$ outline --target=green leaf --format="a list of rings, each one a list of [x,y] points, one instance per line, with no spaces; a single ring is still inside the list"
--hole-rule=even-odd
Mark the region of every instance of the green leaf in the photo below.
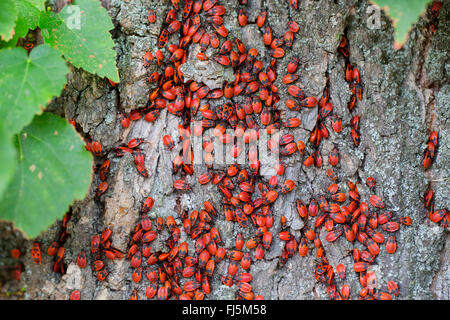
[[[17,12],[14,0],[1,0],[0,3],[0,39],[7,41],[11,39],[14,35],[14,29],[17,16]]]
[[[119,82],[119,77],[116,65],[116,53],[114,49],[114,44],[110,32],[114,27],[109,16],[98,0],[78,0],[75,5],[66,5],[62,11],[58,14],[48,11],[41,14],[39,25],[45,42],[60,50],[66,59],[76,67],[81,68],[91,73],[95,73],[101,77],[106,77],[115,82]]]
[[[8,130],[5,129],[1,120],[0,121],[0,165],[0,198],[13,175],[15,166],[15,150],[11,139],[11,135]]]
[[[23,127],[31,122],[35,114],[40,113],[41,111],[53,97],[60,94],[67,80],[66,75],[68,72],[68,68],[58,51],[45,44],[36,47],[32,50],[29,57],[25,49],[18,47],[4,49],[0,51],[0,118],[4,120],[5,126],[14,134],[19,132]]]
[[[410,30],[413,23],[415,23],[425,10],[427,4],[431,2],[431,0],[371,0],[376,4],[390,17],[393,23],[395,33],[394,36],[394,48],[399,49],[403,46],[407,39]]]
[[[33,238],[46,229],[57,219],[62,217],[74,199],[82,199],[86,194],[90,185],[92,168],[92,155],[86,151],[82,140],[66,120],[50,113],[45,112],[41,116],[36,116],[31,124],[23,129],[15,138],[16,147],[18,151],[18,160],[13,179],[4,194],[0,202],[0,219],[13,222],[16,228],[23,231],[28,237]]]
[[[27,34],[29,30],[34,30],[38,25],[41,13],[44,9],[44,5],[46,0],[20,0],[16,2],[17,14],[18,16],[16,22],[15,32],[14,36],[10,42],[6,45],[11,46],[15,46],[19,38],[23,37]]]

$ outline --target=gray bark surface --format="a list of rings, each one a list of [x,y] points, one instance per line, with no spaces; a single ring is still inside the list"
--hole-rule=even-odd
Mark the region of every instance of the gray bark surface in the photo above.
[[[300,59],[298,83],[308,96],[321,97],[328,73],[333,111],[342,118],[344,128],[340,135],[331,130],[331,116],[325,121],[331,135],[320,146],[324,162],[322,168],[302,166],[304,158],[298,154],[286,159],[285,178],[294,180],[297,186],[292,193],[280,196],[273,206],[274,224],[270,231],[274,236],[272,244],[261,261],[253,261],[251,268],[253,292],[267,299],[327,299],[326,286],[315,281],[316,251],[310,242],[310,251],[305,258],[295,254],[282,268],[277,264],[284,244],[277,236],[281,229],[280,218],[285,214],[290,232],[298,237],[305,222],[297,215],[295,200],[301,198],[305,202],[324,194],[330,182],[326,175],[328,153],[336,146],[340,152],[340,161],[336,169],[341,192],[348,192],[347,181],[357,182],[361,198],[367,201],[371,193],[365,183],[367,177],[372,176],[376,182],[376,194],[383,199],[387,209],[397,217],[408,215],[414,220],[411,227],[402,226],[396,234],[398,247],[396,254],[387,254],[383,247],[371,268],[377,275],[379,290],[386,291],[387,280],[396,280],[400,289],[399,299],[450,299],[449,231],[430,221],[423,205],[423,196],[429,185],[435,190],[435,208],[449,208],[450,146],[449,133],[450,98],[448,49],[450,29],[450,3],[445,1],[439,15],[439,28],[434,35],[428,30],[429,13],[415,24],[403,49],[393,50],[393,27],[383,12],[380,29],[370,29],[367,24],[368,1],[299,1],[299,10],[293,12],[287,0],[248,0],[248,25],[242,29],[237,23],[238,1],[220,1],[227,10],[223,22],[230,32],[229,38],[240,37],[247,48],[256,47],[266,67],[271,59],[262,41],[262,34],[254,21],[261,10],[268,10],[268,23],[276,37],[284,35],[288,20],[295,20],[300,26],[292,47],[278,63],[278,78],[275,83],[279,89],[281,118],[298,116],[302,121],[301,127],[289,130],[297,140],[307,141],[317,118],[317,108],[295,112],[287,109],[284,103],[289,97],[287,86],[281,83],[288,62],[294,55]],[[122,112],[144,107],[154,86],[147,83],[146,78],[157,69],[156,64],[144,68],[143,54],[148,50],[155,52],[162,22],[171,5],[169,0],[155,1],[112,0],[103,2],[116,26],[113,35],[116,46],[121,83],[114,87],[106,80],[72,68],[67,85],[61,96],[51,103],[48,109],[67,118],[74,118],[80,126],[81,134],[101,142],[111,162],[108,191],[97,200],[94,193],[100,181],[97,175],[93,175],[92,185],[86,198],[73,204],[64,261],[67,266],[66,274],[62,276],[51,271],[53,259],[44,253],[41,265],[33,264],[30,253],[32,241],[24,239],[7,224],[0,225],[0,253],[2,266],[14,264],[7,254],[14,246],[23,248],[24,271],[20,283],[0,278],[5,292],[25,287],[24,299],[67,299],[73,290],[80,289],[82,299],[128,299],[133,289],[138,289],[139,299],[145,299],[146,280],[137,285],[131,279],[130,260],[105,261],[110,272],[107,280],[99,283],[89,266],[93,259],[88,254],[88,267],[82,270],[76,264],[76,258],[81,249],[89,251],[91,235],[100,233],[107,227],[113,231],[112,245],[126,253],[132,231],[139,220],[139,210],[145,197],[152,196],[156,203],[150,213],[151,217],[177,215],[182,211],[202,210],[205,200],[211,201],[219,213],[214,222],[228,250],[233,248],[236,234],[242,232],[246,240],[253,235],[254,229],[245,230],[236,223],[226,221],[221,204],[222,196],[215,185],[202,186],[197,182],[198,176],[206,171],[206,166],[197,166],[194,175],[186,177],[193,187],[189,192],[174,191],[172,184],[179,176],[172,174],[173,155],[163,146],[162,137],[167,134],[177,137],[178,118],[164,110],[155,122],[134,121],[128,130],[122,128],[119,117]],[[363,100],[358,102],[356,111],[360,116],[361,144],[355,148],[350,133],[350,113],[347,106],[351,93],[344,77],[345,69],[344,59],[337,51],[341,36],[345,31],[350,43],[350,61],[359,68],[363,85]],[[360,244],[351,244],[343,237],[332,243],[325,241],[325,231],[319,234],[331,266],[342,263],[348,268],[346,281],[335,278],[338,288],[346,282],[351,288],[350,299],[358,299],[361,287],[358,276],[351,268],[353,261],[347,251]],[[199,65],[195,56],[197,44],[192,44],[187,62],[183,67],[186,78],[205,81],[219,88],[230,76],[230,71],[214,62],[215,68]],[[137,173],[131,154],[118,159],[111,150],[133,138],[144,138],[145,165],[149,170],[149,178],[145,179]],[[216,268],[211,284],[212,291],[206,299],[234,299],[237,288],[224,286],[219,278],[227,272],[228,260],[224,259]],[[431,129],[439,132],[440,143],[436,160],[430,170],[424,171],[422,165],[423,153]],[[61,222],[57,222],[37,238],[44,251],[57,237]],[[169,251],[163,244],[169,235],[166,229],[152,244],[152,251]],[[181,219],[176,218],[181,231],[181,240],[190,242],[190,252],[195,245],[184,232]],[[149,9],[157,11],[157,23],[149,24],[146,16]],[[168,43],[178,43],[175,34]]]

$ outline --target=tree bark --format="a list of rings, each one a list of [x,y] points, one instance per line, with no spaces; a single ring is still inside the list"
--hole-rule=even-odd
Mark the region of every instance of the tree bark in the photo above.
[[[255,25],[257,16],[263,9],[268,11],[267,22],[275,37],[283,37],[290,19],[301,25],[293,45],[277,63],[278,77],[275,84],[279,89],[281,118],[299,117],[303,123],[297,128],[289,130],[296,139],[307,142],[317,119],[317,108],[295,112],[286,108],[284,103],[290,96],[281,80],[291,57],[299,57],[298,82],[308,96],[321,97],[328,76],[332,110],[342,118],[344,129],[337,135],[331,128],[331,116],[325,122],[330,134],[319,147],[323,158],[322,168],[303,166],[304,157],[298,153],[286,159],[285,179],[293,179],[297,186],[293,192],[280,196],[273,206],[274,224],[270,230],[275,237],[263,260],[253,260],[251,268],[253,292],[267,299],[327,299],[326,286],[316,281],[314,274],[317,258],[312,242],[307,257],[294,254],[283,267],[278,264],[284,244],[278,237],[281,215],[286,216],[288,229],[298,238],[305,223],[297,214],[295,201],[299,198],[305,203],[324,194],[330,183],[326,173],[329,152],[335,147],[339,149],[340,161],[336,169],[341,192],[348,192],[347,180],[356,182],[362,199],[368,200],[372,193],[364,182],[370,175],[376,180],[376,192],[396,218],[409,215],[414,223],[409,227],[402,226],[396,234],[398,247],[395,254],[388,254],[383,247],[371,269],[376,273],[379,291],[386,291],[386,281],[395,280],[401,289],[399,299],[450,299],[449,231],[428,220],[422,197],[429,186],[435,191],[435,208],[449,208],[449,107],[448,56],[450,2],[445,2],[440,12],[438,29],[434,34],[429,29],[430,11],[415,24],[404,47],[398,51],[393,50],[393,27],[382,11],[379,29],[369,26],[369,1],[300,1],[298,10],[291,9],[287,0],[247,0],[248,24],[241,29],[237,22],[238,1],[219,1],[226,9],[224,24],[230,32],[229,38],[240,37],[247,48],[256,47],[265,66],[271,61],[268,49],[262,41],[262,31]],[[7,224],[1,224],[3,266],[12,265],[8,250],[18,246],[22,247],[24,269],[20,283],[3,276],[4,290],[25,287],[24,299],[67,299],[73,290],[80,289],[82,299],[129,299],[134,288],[143,300],[147,280],[137,284],[131,280],[132,269],[128,259],[106,261],[110,273],[105,281],[99,282],[90,268],[80,269],[76,264],[76,258],[81,249],[89,252],[91,237],[107,228],[112,229],[112,245],[126,253],[131,235],[138,221],[143,200],[150,195],[156,200],[150,217],[174,216],[181,231],[181,241],[188,241],[191,253],[195,244],[182,229],[181,211],[202,210],[204,201],[211,201],[218,212],[215,222],[227,250],[233,248],[236,235],[241,232],[246,240],[254,235],[254,226],[245,229],[225,219],[221,202],[222,196],[214,184],[200,185],[197,177],[208,169],[203,165],[196,166],[194,175],[185,177],[193,188],[187,192],[174,191],[172,183],[181,176],[172,172],[173,154],[167,151],[161,139],[165,134],[178,137],[179,118],[163,110],[155,122],[133,121],[129,129],[122,129],[119,114],[144,107],[154,86],[145,80],[157,67],[156,63],[144,68],[143,54],[148,50],[155,53],[163,21],[172,4],[169,0],[153,1],[112,0],[103,2],[115,25],[114,35],[121,81],[115,88],[107,81],[72,67],[67,86],[61,96],[53,101],[48,109],[78,123],[80,134],[100,142],[105,156],[95,159],[95,165],[110,158],[109,189],[99,199],[94,194],[100,181],[95,173],[86,198],[73,204],[64,260],[67,268],[64,276],[52,272],[52,258],[44,254],[42,265],[33,264],[30,253],[32,240],[25,240]],[[351,289],[350,299],[358,299],[361,287],[358,274],[352,271],[353,260],[349,251],[356,247],[362,248],[359,243],[352,244],[343,237],[332,243],[325,241],[325,231],[319,233],[329,262],[334,267],[341,262],[347,267],[346,281],[337,280],[337,286],[347,283]],[[358,67],[363,85],[363,99],[357,102],[356,113],[346,108],[352,94],[345,79],[345,60],[337,50],[343,34],[349,39],[350,62]],[[230,71],[213,62],[217,68],[201,69],[196,61],[194,43],[183,69],[186,79],[200,79],[220,88]],[[142,147],[150,177],[144,179],[135,168],[132,155],[116,158],[113,149],[133,138],[144,138]],[[228,262],[226,258],[216,268],[207,299],[234,299],[238,288],[224,286],[219,278],[227,272]],[[428,171],[422,168],[423,153],[431,129],[438,131],[440,140],[436,161]],[[57,238],[61,222],[57,222],[37,239],[45,250]],[[361,143],[355,148],[351,135],[350,119],[355,113],[360,115]],[[166,229],[152,244],[152,251],[169,251],[164,242],[169,236]],[[148,9],[154,9],[157,14],[156,24],[147,23]],[[178,35],[172,35],[168,43],[178,43]],[[314,150],[307,143],[307,154]],[[88,256],[88,266],[93,257]]]

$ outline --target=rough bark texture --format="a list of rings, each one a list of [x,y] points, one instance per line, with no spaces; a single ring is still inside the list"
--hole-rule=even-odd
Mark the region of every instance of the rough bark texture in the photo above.
[[[288,98],[287,87],[280,82],[288,61],[295,55],[300,58],[299,83],[308,94],[320,98],[328,75],[334,112],[341,116],[345,128],[339,135],[330,130],[330,137],[320,146],[324,162],[322,169],[303,167],[303,158],[298,153],[288,159],[285,178],[294,180],[298,186],[294,192],[281,196],[274,205],[274,225],[271,230],[275,236],[281,230],[280,219],[284,214],[293,233],[298,235],[303,224],[295,209],[295,200],[301,198],[305,203],[324,192],[330,183],[323,168],[329,167],[327,157],[334,145],[339,149],[341,161],[336,169],[342,190],[348,191],[346,180],[357,181],[361,197],[367,200],[371,193],[364,182],[369,175],[377,181],[376,194],[383,198],[388,209],[398,216],[409,215],[413,221],[412,227],[403,227],[397,234],[398,250],[393,256],[382,250],[371,268],[377,275],[380,289],[385,289],[387,280],[396,280],[400,288],[400,299],[450,299],[449,242],[448,231],[431,222],[423,205],[423,195],[429,185],[435,190],[435,208],[450,208],[448,181],[450,157],[448,57],[450,3],[445,1],[440,13],[438,30],[434,35],[428,30],[429,13],[415,24],[404,48],[398,52],[393,49],[393,28],[383,13],[380,28],[372,30],[366,25],[368,1],[300,1],[299,10],[293,11],[285,0],[248,0],[249,24],[242,29],[237,22],[237,1],[220,1],[228,9],[223,21],[231,36],[241,38],[248,48],[256,47],[266,65],[271,60],[255,21],[262,9],[268,10],[268,22],[277,37],[284,35],[288,20],[295,20],[300,26],[292,48],[278,63],[278,77],[276,84],[280,89],[282,117],[296,116],[283,104]],[[82,270],[76,266],[76,257],[81,249],[89,250],[91,236],[109,227],[113,232],[113,245],[126,252],[130,235],[138,219],[143,199],[151,195],[155,200],[152,216],[176,216],[182,210],[201,210],[204,200],[210,200],[219,212],[215,225],[219,229],[226,248],[233,248],[236,233],[243,232],[246,240],[252,233],[224,219],[220,196],[215,185],[200,186],[196,181],[207,169],[203,166],[196,167],[195,174],[187,179],[194,186],[190,192],[182,193],[173,191],[172,156],[163,145],[162,138],[166,133],[177,137],[178,118],[164,110],[156,122],[136,121],[125,131],[120,124],[120,113],[145,106],[149,92],[154,88],[144,80],[157,68],[153,63],[148,69],[143,66],[143,54],[148,49],[154,53],[163,20],[171,5],[169,0],[155,1],[112,0],[103,2],[116,26],[113,35],[116,45],[121,83],[113,88],[108,81],[72,68],[64,93],[50,105],[49,109],[68,118],[74,118],[80,126],[80,133],[101,142],[104,150],[108,151],[132,138],[144,138],[145,164],[149,171],[149,178],[145,179],[135,170],[132,156],[116,157],[109,151],[102,159],[111,159],[108,190],[99,200],[94,196],[99,177],[94,175],[90,190],[85,199],[74,203],[64,259],[68,271],[63,277],[51,271],[53,259],[44,254],[42,266],[32,263],[30,255],[31,241],[25,240],[8,225],[1,224],[0,262],[3,267],[14,263],[9,257],[9,250],[19,245],[26,254],[22,257],[25,268],[21,282],[8,281],[8,271],[2,274],[3,292],[25,287],[25,299],[67,299],[72,290],[81,289],[83,299],[128,299],[133,288],[139,288],[139,298],[144,298],[144,284],[136,285],[132,280],[129,260],[107,261],[110,274],[105,282],[99,282],[89,267]],[[296,254],[282,267],[277,266],[283,243],[275,237],[263,260],[254,262],[251,267],[253,291],[267,299],[327,299],[326,287],[314,280],[315,250],[304,258]],[[363,99],[357,106],[361,121],[361,144],[355,148],[350,133],[350,115],[347,106],[351,94],[345,79],[344,58],[336,51],[344,31],[350,41],[351,63],[358,66],[364,86]],[[321,232],[321,238],[331,265],[345,264],[348,269],[346,282],[352,288],[350,299],[358,299],[360,287],[358,275],[351,270],[352,257],[346,253],[354,246],[342,238],[333,243],[328,243]],[[230,71],[217,64],[212,68],[196,62],[194,44],[183,70],[187,78],[199,79],[220,87]],[[235,299],[236,287],[223,286],[219,277],[225,273],[228,264],[225,260],[217,266],[209,299]],[[427,138],[431,130],[439,130],[440,144],[437,159],[430,170],[424,171],[421,164]],[[297,140],[307,141],[317,117],[317,108],[299,112],[303,124],[292,132]],[[57,236],[60,226],[59,221],[37,238],[45,250]],[[162,241],[169,236],[166,230],[151,247],[157,250],[167,250]],[[146,16],[150,7],[157,12],[157,22],[150,26]],[[188,237],[182,229],[180,242]]]

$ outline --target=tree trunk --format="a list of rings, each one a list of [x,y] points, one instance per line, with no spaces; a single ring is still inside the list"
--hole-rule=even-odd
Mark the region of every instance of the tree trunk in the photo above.
[[[307,142],[317,120],[318,107],[291,112],[285,105],[290,96],[281,80],[292,57],[299,57],[298,84],[308,96],[321,97],[328,80],[333,113],[342,118],[344,129],[338,134],[331,129],[331,115],[324,121],[330,135],[318,147],[324,160],[321,168],[303,166],[305,157],[298,152],[284,159],[287,172],[278,180],[293,179],[297,188],[285,195],[280,193],[273,206],[272,244],[261,260],[253,259],[251,267],[253,293],[268,299],[328,299],[325,285],[316,281],[314,274],[318,259],[312,241],[307,256],[301,257],[297,252],[282,266],[279,262],[285,242],[279,239],[282,215],[287,218],[287,228],[298,240],[304,225],[314,226],[312,218],[306,222],[297,213],[295,200],[300,199],[306,204],[324,194],[331,182],[326,174],[329,153],[335,146],[339,151],[340,162],[335,168],[340,192],[348,193],[347,180],[356,183],[362,200],[368,202],[371,194],[380,196],[397,221],[401,216],[411,216],[412,226],[403,226],[396,232],[397,248],[395,254],[388,254],[382,244],[380,253],[370,267],[378,279],[377,291],[386,291],[387,281],[394,280],[400,287],[400,299],[450,299],[449,240],[448,230],[429,220],[423,203],[426,190],[430,187],[435,191],[435,208],[449,208],[449,108],[448,55],[450,2],[445,2],[440,12],[438,29],[434,34],[430,30],[430,11],[415,24],[404,47],[398,51],[393,50],[393,28],[385,13],[381,12],[379,24],[371,25],[370,5],[369,1],[299,1],[299,10],[293,10],[285,0],[247,0],[248,25],[240,28],[237,17],[239,1],[219,1],[226,9],[224,24],[229,31],[228,39],[241,38],[247,49],[255,47],[266,68],[272,59],[262,39],[262,30],[256,26],[256,18],[262,10],[268,11],[267,22],[275,37],[283,37],[289,21],[294,20],[301,26],[294,38],[294,44],[277,63],[278,77],[275,84],[279,89],[281,120],[298,116],[302,122],[298,128],[286,130],[307,144],[306,155],[314,151],[312,144]],[[24,269],[20,282],[11,279],[10,269],[3,276],[3,292],[25,287],[24,299],[67,299],[74,289],[81,290],[81,299],[128,299],[135,288],[140,299],[145,299],[146,278],[136,285],[131,279],[132,270],[129,259],[105,260],[110,273],[105,281],[98,281],[91,267],[90,242],[92,236],[109,227],[112,231],[112,245],[127,253],[131,236],[139,218],[143,200],[150,195],[156,202],[150,213],[151,218],[174,216],[181,231],[181,242],[186,240],[193,255],[195,243],[184,231],[180,216],[183,211],[201,210],[208,199],[218,211],[213,224],[219,230],[225,250],[233,249],[236,235],[241,232],[246,240],[253,238],[256,228],[251,224],[246,228],[225,219],[222,202],[223,195],[213,183],[199,185],[198,176],[208,170],[204,164],[195,166],[195,174],[185,177],[193,189],[184,192],[173,189],[173,182],[183,176],[172,172],[174,153],[168,152],[161,139],[170,133],[179,148],[178,133],[179,118],[163,109],[157,120],[151,123],[140,119],[124,130],[120,122],[121,113],[145,107],[150,93],[156,86],[145,79],[158,68],[156,64],[144,68],[144,53],[148,50],[155,54],[163,21],[172,6],[170,0],[112,0],[103,2],[115,25],[114,34],[121,82],[114,88],[108,81],[73,68],[68,78],[68,83],[61,96],[53,101],[48,109],[67,118],[76,120],[80,134],[100,142],[105,156],[95,159],[96,166],[106,159],[111,160],[107,192],[100,197],[95,195],[99,181],[98,174],[93,174],[90,190],[85,199],[75,202],[72,207],[64,258],[66,275],[52,272],[53,259],[44,253],[41,265],[33,264],[30,253],[32,240],[25,240],[7,224],[2,224],[2,266],[14,265],[8,251],[15,247],[22,248]],[[361,287],[359,274],[353,271],[352,248],[365,249],[358,241],[350,243],[343,236],[333,243],[325,240],[326,232],[317,230],[330,265],[344,264],[348,269],[345,281],[335,276],[337,290],[345,283],[351,287],[350,299],[358,299]],[[209,87],[221,87],[233,72],[211,60],[204,66],[195,58],[199,44],[192,44],[183,71],[186,81],[192,79],[208,83]],[[347,106],[352,94],[345,79],[345,58],[337,50],[343,34],[349,41],[350,63],[358,68],[363,86],[363,96],[351,113]],[[113,149],[133,138],[144,138],[142,148],[150,177],[144,178],[136,170],[132,156],[127,154],[119,159]],[[235,299],[237,286],[226,287],[221,283],[221,276],[227,274],[228,261],[227,257],[216,267],[207,299]],[[431,130],[438,130],[440,142],[436,160],[428,171],[423,169],[422,159]],[[61,226],[60,220],[37,238],[44,251],[58,236]],[[361,143],[356,148],[351,135],[351,117],[356,114],[360,116]],[[152,252],[169,250],[164,244],[169,235],[166,227],[152,244]],[[75,262],[81,249],[88,251],[88,268],[80,269]],[[154,9],[157,15],[156,23],[150,24],[147,19],[148,9]],[[375,192],[370,191],[365,182],[370,175],[376,180]],[[178,34],[169,38],[169,43],[178,43]],[[221,106],[226,100],[222,98],[213,103]],[[206,52],[209,57],[216,50],[211,48]],[[381,230],[386,240],[390,233]],[[266,176],[256,180],[267,182]],[[167,46],[163,51],[168,58]]]

